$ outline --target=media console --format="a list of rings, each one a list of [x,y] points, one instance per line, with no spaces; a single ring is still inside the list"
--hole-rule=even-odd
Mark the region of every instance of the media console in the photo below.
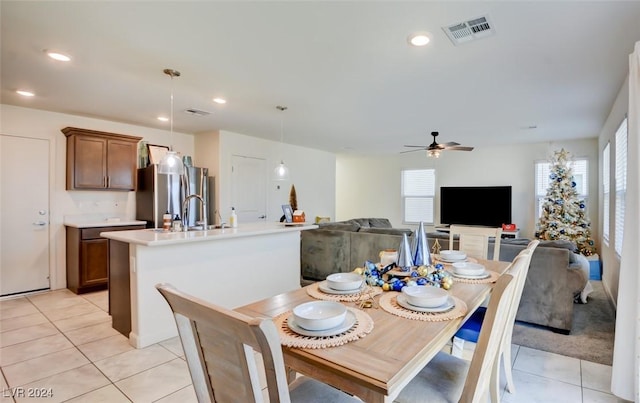
[[[517,230],[509,231],[504,231],[503,229],[501,236],[502,239],[516,239],[520,237],[519,234],[519,229],[515,229]],[[435,228],[437,232],[449,233],[450,232],[449,227],[448,225],[436,225]]]

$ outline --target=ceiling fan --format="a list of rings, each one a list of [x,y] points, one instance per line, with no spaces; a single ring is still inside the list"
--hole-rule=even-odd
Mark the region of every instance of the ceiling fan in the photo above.
[[[433,136],[433,141],[430,145],[426,146],[410,145],[404,145],[404,147],[417,148],[413,150],[403,151],[402,153],[414,152],[415,151],[426,150],[429,157],[433,157],[438,158],[441,151],[448,150],[468,151],[472,151],[473,147],[462,146],[456,142],[451,142],[440,144],[436,142],[436,138],[440,133],[436,131],[431,132],[431,136]]]

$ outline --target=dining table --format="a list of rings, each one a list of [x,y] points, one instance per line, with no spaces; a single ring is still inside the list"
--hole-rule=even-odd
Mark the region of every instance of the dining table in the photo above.
[[[316,379],[357,397],[366,402],[391,402],[434,356],[444,348],[464,322],[490,295],[494,282],[465,282],[455,281],[449,290],[450,294],[466,304],[466,312],[459,317],[446,320],[428,321],[410,319],[393,314],[381,308],[379,304],[381,298],[389,293],[401,294],[395,291],[385,291],[375,296],[371,307],[365,308],[358,302],[342,302],[351,309],[362,309],[373,321],[373,329],[365,336],[338,346],[318,348],[283,347],[285,366],[293,373],[299,373]],[[236,308],[238,312],[254,317],[281,317],[298,305],[315,300],[306,289],[312,285],[281,294]],[[507,271],[510,262],[475,259],[496,277]]]

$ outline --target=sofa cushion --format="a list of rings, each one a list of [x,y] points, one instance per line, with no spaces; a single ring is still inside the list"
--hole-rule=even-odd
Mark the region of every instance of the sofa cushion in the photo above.
[[[515,238],[517,239],[511,238],[506,238],[501,240],[501,245],[507,244],[511,245],[528,246],[528,245],[531,241],[531,240],[524,238]]]
[[[356,225],[358,225],[359,228],[364,227],[369,227],[369,219],[367,218],[359,218],[355,219],[352,219],[344,221],[346,223],[352,223]]]
[[[393,228],[388,228],[370,227],[372,228],[361,227],[358,232],[364,233],[364,232],[368,233],[372,233],[392,235],[400,235],[407,234],[407,236],[411,236],[413,230],[409,229]]]
[[[369,218],[369,227],[374,228],[392,228],[392,226],[389,220],[385,218]]]
[[[301,232],[301,271],[302,277],[309,280],[320,281],[325,279],[327,275],[337,272],[346,271],[351,271],[356,267],[351,267],[350,261],[351,241],[351,235],[358,233],[349,231],[319,230],[307,230]]]
[[[575,243],[571,241],[567,240],[556,240],[544,241],[544,240],[540,242],[539,247],[552,247],[568,249],[570,251],[575,252],[579,251]]]
[[[322,223],[318,224],[319,229],[328,230],[336,230],[352,232],[356,232],[360,229],[360,225],[356,222],[347,221],[343,222],[336,222]]]
[[[385,218],[354,218],[356,219],[351,219],[344,222],[350,223],[354,223],[358,224],[362,228],[393,228],[389,220]]]

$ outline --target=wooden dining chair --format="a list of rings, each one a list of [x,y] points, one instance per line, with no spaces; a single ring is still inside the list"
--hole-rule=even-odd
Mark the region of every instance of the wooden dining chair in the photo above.
[[[500,244],[502,232],[502,228],[492,228],[467,226],[451,225],[449,228],[450,233],[449,238],[449,243],[450,249],[453,249],[454,242],[454,238],[457,234],[459,238],[459,245],[458,249],[464,252],[471,257],[483,259],[487,259],[488,253],[488,243],[490,237],[495,237],[493,255],[493,261],[499,261]]]
[[[358,402],[359,400],[325,384],[307,377],[300,377],[288,385],[282,350],[276,327],[271,319],[254,318],[217,306],[184,293],[167,284],[159,284],[155,286],[167,301],[173,312],[198,401],[203,402],[263,402],[264,398],[259,379],[259,367],[255,352],[261,353],[268,392],[268,402]]]
[[[507,273],[513,274],[516,282],[516,286],[510,306],[508,314],[508,319],[498,357],[498,361],[503,363],[507,385],[507,390],[511,393],[515,393],[515,387],[513,382],[512,371],[511,348],[512,336],[515,319],[528,273],[533,252],[539,244],[539,240],[534,240],[529,243],[526,249],[522,250],[507,269]],[[486,314],[486,308],[480,307],[472,314],[458,331],[454,337],[453,341],[452,354],[458,357],[462,357],[462,352],[465,342],[470,342],[477,343],[479,336]],[[497,373],[496,380],[496,384],[492,386],[491,392],[493,403],[499,401],[499,378]]]
[[[495,283],[488,306],[484,324],[471,362],[453,356],[443,352],[438,353],[399,394],[395,401],[401,403],[425,401],[432,403],[449,402],[475,403],[485,401],[496,373],[495,367],[502,337],[508,318],[507,312],[515,290],[514,277],[510,274],[503,274]]]

